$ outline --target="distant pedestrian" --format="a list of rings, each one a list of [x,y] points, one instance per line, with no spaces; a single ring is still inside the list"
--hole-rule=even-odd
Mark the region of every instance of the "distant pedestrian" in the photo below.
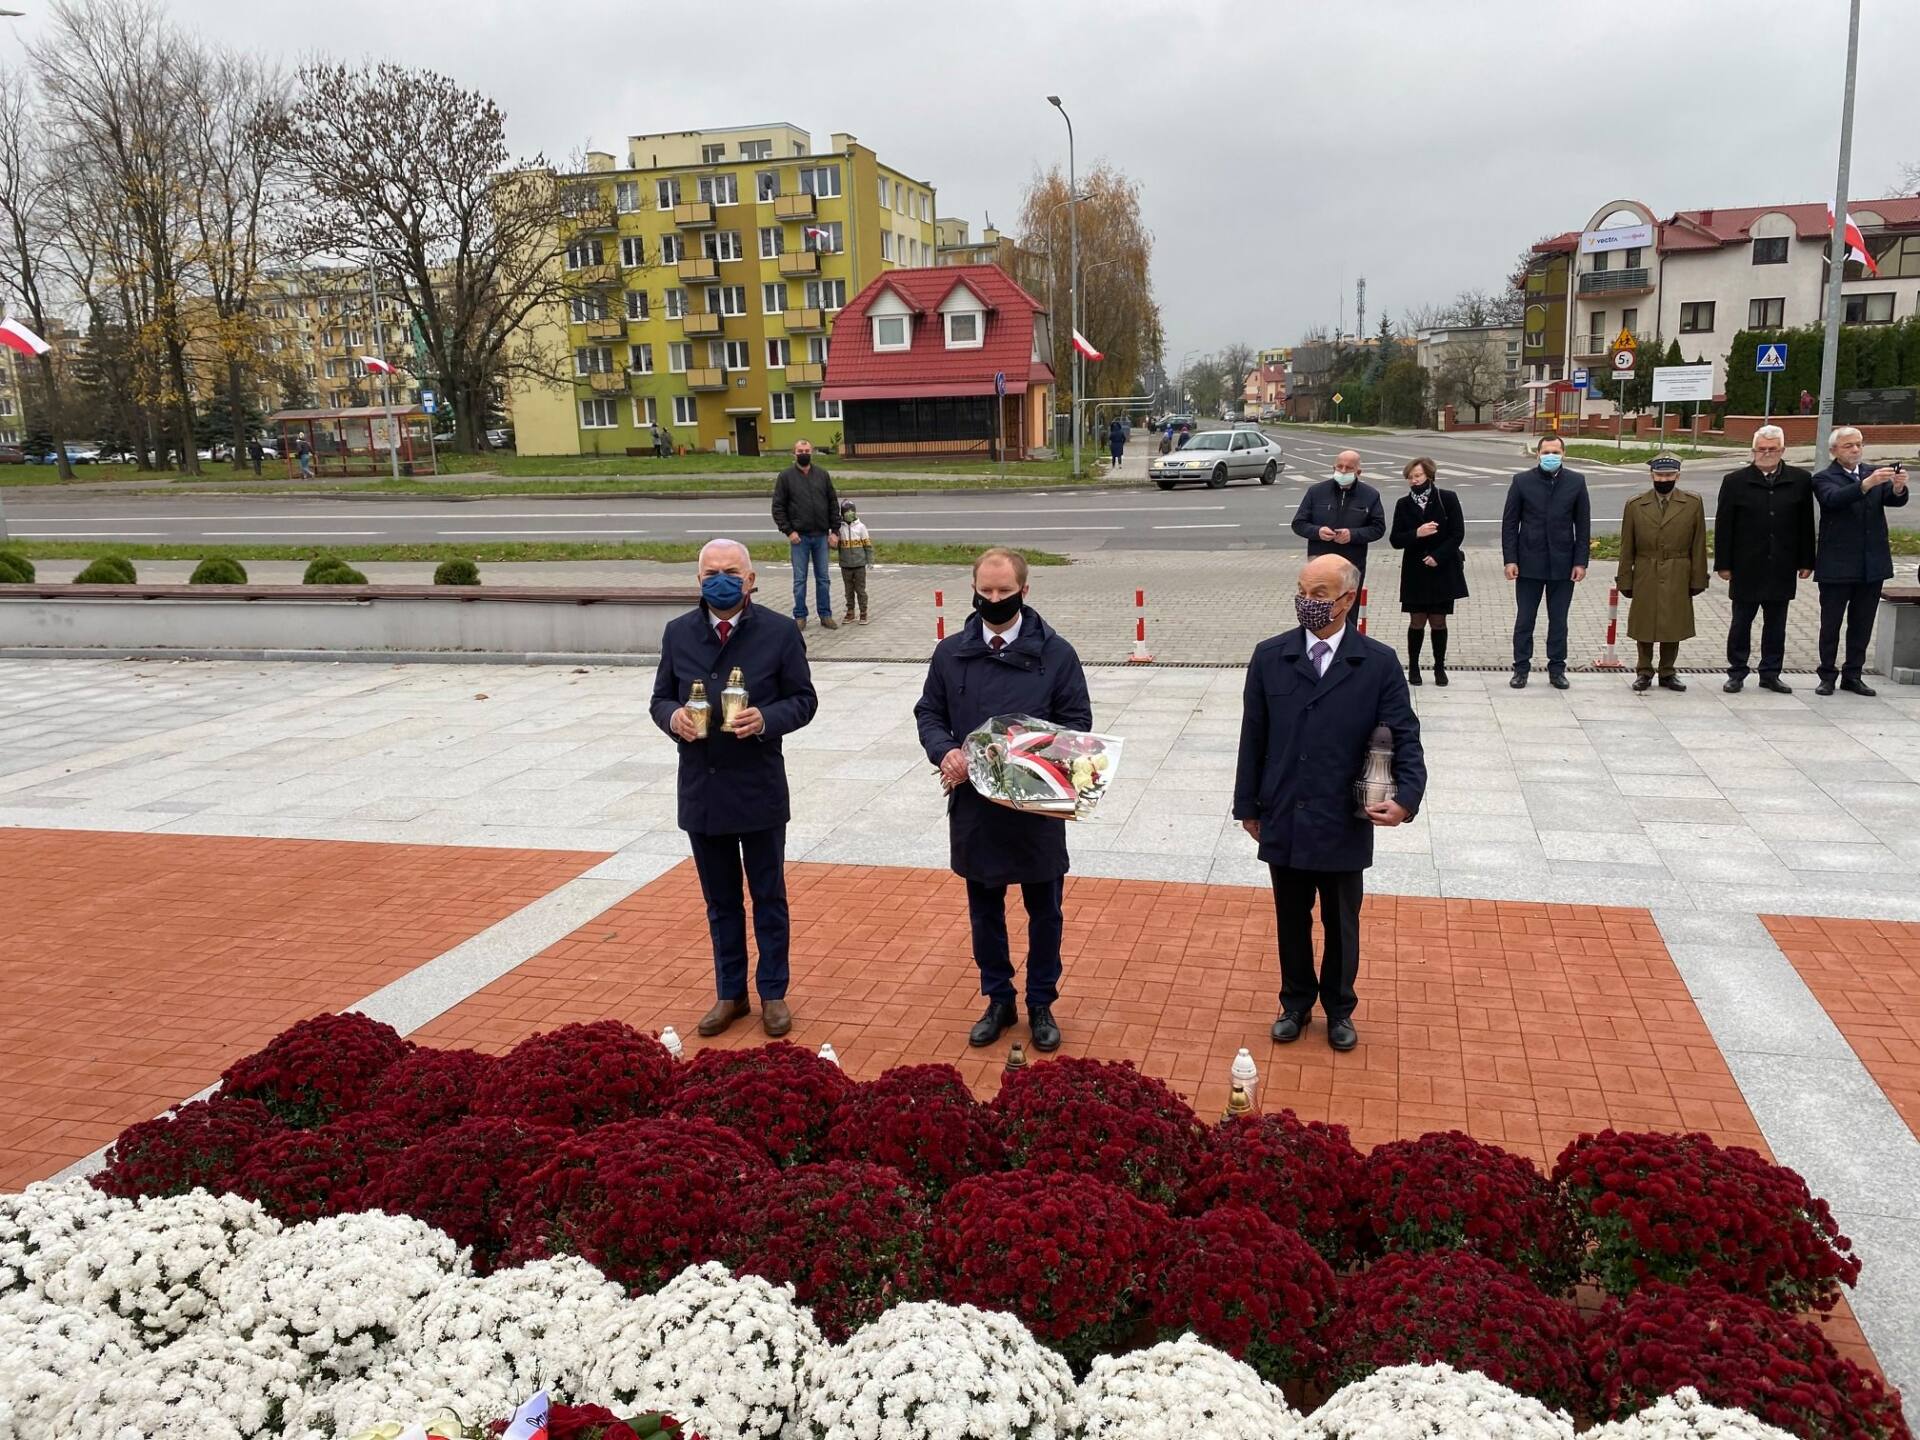
[[[1549,681],[1557,689],[1566,689],[1567,620],[1575,585],[1585,578],[1590,560],[1590,501],[1584,476],[1563,468],[1565,442],[1551,433],[1539,439],[1537,465],[1512,477],[1502,519],[1502,546],[1506,577],[1517,585],[1511,688],[1523,688],[1528,682],[1538,610],[1544,597],[1548,612],[1546,652]]]
[[[1821,511],[1815,570],[1820,596],[1818,696],[1832,696],[1837,676],[1840,688],[1865,697],[1877,693],[1860,678],[1883,584],[1893,576],[1886,510],[1908,504],[1908,482],[1902,465],[1880,465],[1868,472],[1862,466],[1863,435],[1859,429],[1845,425],[1832,431],[1828,444],[1833,462],[1812,477],[1812,486]],[[1835,667],[1843,619],[1846,632],[1844,659]]]
[[[869,528],[858,519],[855,502],[847,500],[840,502],[840,523],[837,550],[843,582],[844,612],[849,623],[869,624],[868,577],[872,562],[872,548]]]
[[[1183,424],[1180,429],[1175,449],[1183,448],[1189,443],[1193,434],[1192,424]]]
[[[1815,506],[1810,472],[1784,463],[1785,436],[1781,427],[1768,425],[1756,430],[1752,442],[1752,463],[1723,477],[1714,516],[1713,569],[1729,585],[1732,613],[1727,642],[1727,679],[1722,690],[1735,694],[1743,688],[1752,652],[1752,629],[1756,614],[1763,616],[1758,671],[1760,688],[1779,693],[1791,693],[1791,687],[1781,680],[1789,609],[1797,591],[1797,581],[1811,577],[1815,560]]]
[[[264,448],[258,438],[250,439],[247,446],[247,453],[251,462],[253,472],[255,476],[260,476],[262,472],[264,455]]]
[[[1314,484],[1304,493],[1291,525],[1294,532],[1306,539],[1309,558],[1327,554],[1339,554],[1364,575],[1369,544],[1385,537],[1387,529],[1382,499],[1377,490],[1361,479],[1363,465],[1358,452],[1345,449],[1336,458],[1332,477]]]
[[[1812,414],[1813,410],[1815,397],[1807,390],[1803,388],[1799,398],[1799,414],[1803,416]]]
[[[670,436],[657,422],[652,428],[652,441],[655,457],[659,459],[669,458],[672,450]]]
[[[1658,682],[1661,688],[1682,692],[1687,688],[1676,673],[1679,644],[1695,635],[1693,598],[1706,590],[1708,573],[1704,503],[1698,495],[1676,488],[1682,467],[1679,458],[1664,453],[1650,460],[1651,489],[1627,501],[1621,521],[1618,589],[1630,602],[1627,631],[1637,645],[1636,677],[1631,689],[1644,693],[1654,685],[1655,645],[1659,645]]]
[[[296,443],[296,456],[300,472],[302,478],[312,478],[313,474],[312,451],[310,443],[306,437],[302,436]]]
[[[840,628],[832,614],[831,583],[827,568],[829,549],[838,544],[839,504],[830,475],[823,466],[816,466],[810,441],[802,439],[794,447],[794,463],[781,472],[775,483],[771,511],[775,526],[788,536],[793,574],[793,617],[800,630],[807,628],[806,586],[809,566],[813,572],[817,609],[822,627],[830,630]]]
[[[1165,426],[1160,439],[1158,448],[1159,454],[1163,456],[1169,454],[1173,447],[1174,435],[1174,426],[1170,423]]]
[[[1448,621],[1456,600],[1467,595],[1462,548],[1465,536],[1463,515],[1457,495],[1437,487],[1435,461],[1419,456],[1403,467],[1410,491],[1396,503],[1389,540],[1392,547],[1405,552],[1400,582],[1401,609],[1408,615],[1408,684],[1422,685],[1420,658],[1427,631],[1431,630],[1435,685],[1447,686]]]
[[[1112,468],[1116,470],[1121,466],[1127,441],[1127,433],[1125,423],[1116,417],[1110,424],[1108,438],[1112,464]]]

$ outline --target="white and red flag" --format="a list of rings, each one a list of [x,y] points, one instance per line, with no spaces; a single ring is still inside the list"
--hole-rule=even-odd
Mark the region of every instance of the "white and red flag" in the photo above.
[[[48,343],[19,320],[10,318],[0,322],[0,344],[30,357],[47,353],[51,348]]]
[[[548,1393],[542,1389],[517,1408],[504,1433],[503,1440],[548,1440],[550,1407]]]
[[[825,245],[830,239],[830,232],[822,228],[814,226],[806,226],[804,230],[804,236],[815,241],[820,244]]]
[[[393,374],[395,368],[390,362],[376,357],[368,356],[362,358],[363,365],[369,374]]]
[[[1863,235],[1850,216],[1845,223],[1844,238],[1847,259],[1859,262],[1869,275],[1877,276],[1877,266],[1865,247]],[[1829,209],[1827,217],[1828,228],[1831,233],[1834,220],[1833,212]]]
[[[1098,351],[1076,328],[1072,333],[1072,342],[1075,349],[1087,359],[1098,361],[1103,359],[1103,352]]]

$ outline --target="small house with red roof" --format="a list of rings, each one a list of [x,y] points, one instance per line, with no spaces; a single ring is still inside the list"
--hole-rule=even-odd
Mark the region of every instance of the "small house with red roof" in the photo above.
[[[1045,357],[1053,353],[1048,311],[996,265],[967,265],[889,270],[857,294],[839,314],[832,335],[822,398],[840,402],[843,426],[842,454],[861,457],[980,456],[1021,460],[1048,443],[1055,375]]]

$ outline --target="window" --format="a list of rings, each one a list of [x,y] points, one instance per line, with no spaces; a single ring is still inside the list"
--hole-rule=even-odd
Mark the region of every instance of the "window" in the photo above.
[[[1784,324],[1784,297],[1750,299],[1749,308],[1748,329],[1782,328]]]
[[[1630,270],[1640,268],[1641,264],[1642,252],[1638,246],[1624,251],[1623,268]]]
[[[625,314],[628,321],[646,321],[649,317],[649,304],[647,292],[642,291],[628,291],[625,296]]]
[[[1894,317],[1894,295],[1891,291],[1879,293],[1851,295],[1844,296],[1844,324],[1880,324],[1891,323]]]
[[[775,170],[763,170],[756,173],[756,191],[759,202],[770,202],[781,194],[779,171]]]
[[[1903,237],[1876,237],[1869,242],[1869,251],[1874,254],[1881,279],[1920,277],[1920,235],[1908,235]]]
[[[878,179],[878,202],[881,208],[890,208],[892,204],[892,183],[887,177],[883,176]]]
[[[1787,236],[1775,237],[1757,238],[1752,241],[1752,265],[1780,264],[1788,263],[1789,256],[1789,240]]]
[[[950,313],[945,316],[946,326],[946,345],[948,349],[980,348],[983,343],[980,313],[967,311]]]
[[[645,238],[641,236],[626,236],[621,238],[621,263],[625,266],[637,268],[645,266]]]
[[[895,259],[893,234],[890,230],[882,229],[881,234],[881,258],[887,262]]]
[[[768,338],[767,343],[767,363],[769,369],[782,369],[790,363],[790,341],[785,338]]]
[[[660,238],[660,263],[664,265],[676,264],[680,260],[686,258],[686,238],[673,234],[663,234]]]
[[[1627,308],[1622,311],[1621,321],[1623,329],[1632,334],[1638,335],[1637,314],[1637,308]]]
[[[836,311],[844,308],[846,301],[846,281],[841,280],[812,280],[805,282],[806,308],[820,308],[830,311]]]
[[[785,282],[763,283],[763,315],[779,315],[784,313],[787,307],[788,287]]]
[[[616,210],[622,213],[636,212],[641,208],[640,185],[638,181],[620,181],[615,184],[615,200]]]
[[[684,373],[693,367],[693,345],[689,342],[670,342],[668,346],[669,354],[669,372],[677,374]]]
[[[832,198],[840,196],[840,168],[836,165],[802,168],[799,172],[801,193],[814,195],[818,198]]]
[[[724,158],[724,144],[704,144],[702,148],[702,164],[715,164],[721,162]],[[702,199],[707,197],[703,194]]]
[[[629,345],[629,370],[634,373],[643,374],[653,374],[654,368],[653,347],[649,342]]]
[[[910,344],[907,316],[876,316],[873,322],[874,334],[874,347],[876,351],[896,351],[908,349]]]
[[[634,396],[632,400],[632,408],[633,422],[636,428],[652,428],[657,422],[657,400],[650,396]]]
[[[760,139],[739,142],[739,156],[742,160],[759,161],[771,159],[773,152],[773,143],[771,139]]]
[[[671,209],[680,203],[681,191],[679,178],[674,177],[656,181],[656,198],[658,209]]]
[[[1608,348],[1610,333],[1606,326],[1606,311],[1593,311],[1589,318],[1588,348],[1586,353],[1595,354]]]
[[[699,181],[699,195],[701,200],[710,202],[718,206],[738,205],[738,193],[737,176],[730,174],[702,177]]]
[[[610,429],[618,426],[617,401],[611,397],[600,397],[579,401],[581,429]]]
[[[771,420],[776,423],[792,422],[796,419],[794,397],[791,393],[776,392],[769,395]]]
[[[730,316],[742,316],[747,313],[746,298],[747,292],[745,286],[727,286],[723,287],[711,287],[708,292],[708,307],[710,312]]]
[[[751,365],[749,341],[725,341],[724,368],[730,371],[746,370]]]
[[[606,302],[603,296],[575,296],[570,300],[571,323],[584,323],[606,319]]]
[[[778,226],[760,227],[759,234],[759,251],[761,258],[774,258],[784,253],[784,229]]]
[[[611,347],[580,347],[575,350],[575,363],[576,375],[587,375],[599,373],[611,373],[613,366]]]
[[[740,231],[725,231],[721,232],[710,232],[703,237],[703,246],[706,256],[717,261],[730,261],[742,259],[743,254]]]
[[[841,419],[841,402],[837,400],[827,401],[821,392],[815,391],[813,398],[813,418],[818,421]]]
[[[803,229],[804,248],[822,253],[840,253],[843,249],[843,222],[837,221],[828,222],[820,221]]]
[[[808,364],[824,365],[828,361],[829,347],[826,337],[811,337],[808,342]]]
[[[665,314],[668,319],[678,319],[684,317],[688,312],[687,293],[685,289],[673,286],[664,291],[664,306]]]
[[[697,413],[697,397],[686,395],[674,396],[674,424],[678,426],[696,426],[698,422]]]
[[[573,270],[602,264],[604,257],[602,242],[597,238],[576,239],[568,245],[566,253],[566,268]]]
[[[719,369],[724,369],[727,355],[727,342],[719,340],[708,340],[707,345],[707,357],[706,364],[708,368]]]
[[[1715,327],[1715,302],[1683,302],[1680,307],[1679,333],[1711,333]]]
[[[1608,271],[1612,252],[1600,251],[1595,253],[1592,258],[1591,269],[1593,273],[1600,273]]]

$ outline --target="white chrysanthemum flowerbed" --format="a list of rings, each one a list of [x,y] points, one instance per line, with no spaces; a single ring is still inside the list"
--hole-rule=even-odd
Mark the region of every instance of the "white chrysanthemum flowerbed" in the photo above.
[[[1570,1419],[1487,1379],[1438,1366],[1386,1369],[1346,1387],[1305,1418],[1252,1369],[1191,1337],[1096,1361],[1082,1383],[1014,1317],[937,1303],[904,1303],[833,1347],[787,1289],[710,1264],[688,1268],[656,1294],[632,1299],[585,1262],[563,1257],[478,1277],[449,1238],[416,1220],[372,1212],[283,1227],[248,1201],[204,1194],[136,1202],[107,1199],[78,1182],[0,1196],[0,1440],[347,1440],[451,1416],[471,1427],[502,1418],[537,1388],[566,1404],[602,1403],[621,1413],[668,1411],[706,1440],[1447,1440],[1572,1440]],[[1597,1440],[1786,1440],[1784,1433],[1682,1391],[1632,1418],[1588,1432]]]

